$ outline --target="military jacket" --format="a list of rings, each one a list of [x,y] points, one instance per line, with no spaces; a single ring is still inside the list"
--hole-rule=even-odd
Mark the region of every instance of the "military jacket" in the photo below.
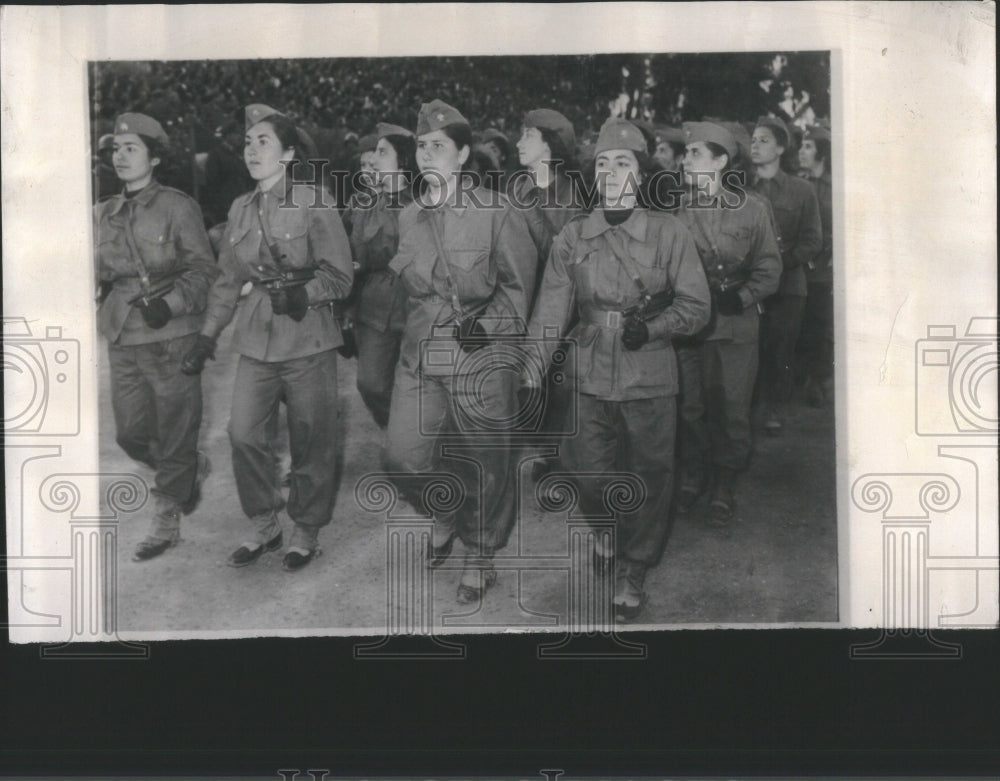
[[[434,208],[427,207],[418,199],[404,209],[399,220],[399,249],[389,265],[407,290],[406,319],[400,357],[401,364],[413,369],[430,370],[422,360],[422,343],[432,338],[436,339],[450,328],[434,328],[443,323],[453,323],[456,314],[452,294],[456,294],[462,314],[480,310],[479,321],[489,335],[509,339],[524,334],[535,277],[536,252],[523,217],[504,197],[480,187],[461,194],[461,201]],[[490,351],[498,348],[494,345],[477,352],[475,361],[466,361],[459,355],[449,373],[463,373],[488,364]],[[448,259],[440,258],[430,221],[436,221]]]
[[[807,292],[805,267],[822,248],[822,230],[817,199],[812,187],[797,176],[791,176],[780,170],[770,179],[758,179],[754,188],[771,202],[778,231],[778,240],[783,266],[783,271],[779,292],[783,294],[805,296]]]
[[[343,342],[331,308],[323,303],[347,297],[353,278],[350,245],[337,209],[324,202],[322,193],[314,186],[280,181],[264,193],[259,188],[236,199],[230,208],[219,259],[221,274],[209,292],[208,306],[203,333],[216,337],[234,317],[243,284],[278,274],[281,269],[315,268],[315,277],[304,285],[311,308],[299,323],[288,316],[273,314],[267,289],[258,283],[254,285],[240,306],[233,345],[237,353],[262,361],[275,362],[303,357],[339,347]],[[262,220],[278,252],[281,267],[269,251],[261,226]]]
[[[812,262],[807,264],[806,274],[808,281],[825,282],[832,282],[832,177],[828,171],[824,171],[821,177],[802,177],[814,187],[818,201],[822,230],[822,247]]]
[[[730,316],[715,312],[710,330],[703,337],[709,339],[727,339],[742,343],[757,340],[758,313],[755,305],[777,291],[781,275],[781,259],[771,219],[763,200],[749,198],[738,208],[691,208],[689,201],[683,204],[676,216],[691,230],[712,294],[736,288],[744,307],[741,314]]]
[[[710,294],[695,244],[689,231],[674,215],[637,208],[621,226],[611,227],[600,210],[573,218],[554,241],[529,330],[532,339],[543,341],[546,364],[559,341],[551,336],[562,334],[576,308],[581,319],[570,333],[572,366],[566,368],[579,391],[606,400],[629,400],[674,395],[678,391],[677,364],[671,338],[696,333],[708,323],[711,309]],[[649,295],[672,287],[676,298],[666,310],[647,322],[651,340],[634,352],[623,348],[620,311],[639,303],[644,295],[612,249],[612,240],[622,246]]]
[[[93,212],[96,274],[99,282],[113,284],[98,313],[98,330],[111,342],[126,345],[157,342],[197,332],[202,324],[208,289],[217,274],[214,258],[198,203],[183,192],[162,185],[154,180],[130,200],[120,193],[96,205]],[[155,286],[168,275],[180,272],[173,284],[173,289],[162,297],[174,315],[162,329],[151,329],[145,323],[138,309],[127,302],[144,291],[139,277],[143,268],[148,278],[148,285]]]
[[[404,207],[413,200],[405,190],[392,195],[381,192],[367,206],[355,195],[342,216],[349,233],[353,258],[358,267],[356,288],[360,286],[356,293],[355,319],[360,323],[380,331],[401,331],[405,320],[406,288],[388,267],[399,245],[399,217]]]
[[[550,252],[553,239],[582,207],[582,200],[568,175],[562,174],[554,175],[547,188],[539,188],[527,172],[522,172],[510,181],[510,197],[512,205],[523,210],[529,231],[538,253],[538,272],[540,277]]]

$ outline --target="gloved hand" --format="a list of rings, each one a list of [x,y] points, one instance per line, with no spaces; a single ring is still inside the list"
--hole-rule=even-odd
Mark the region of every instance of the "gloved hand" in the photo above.
[[[488,342],[486,331],[482,325],[476,317],[469,317],[459,323],[455,328],[455,338],[462,350],[466,353],[472,353],[484,347]]]
[[[625,321],[622,334],[622,342],[625,348],[630,351],[637,350],[649,341],[649,333],[648,328],[645,323],[635,318],[631,318]]]
[[[286,315],[298,322],[304,318],[308,308],[308,296],[304,284],[291,287],[268,290],[273,313],[279,315]]]
[[[214,355],[216,344],[215,338],[199,334],[195,344],[188,352],[183,359],[181,366],[182,373],[189,375],[196,375],[201,373],[207,359],[214,359]]]
[[[336,349],[340,356],[346,359],[354,358],[357,354],[357,343],[353,323],[346,319],[341,324],[341,333],[343,340],[343,344]]]
[[[153,329],[159,329],[165,326],[169,321],[173,314],[168,304],[161,298],[152,298],[147,305],[138,304],[140,312],[147,326]]]
[[[740,297],[738,288],[732,288],[721,292],[715,298],[717,309],[720,314],[728,316],[734,316],[742,313],[744,307]]]

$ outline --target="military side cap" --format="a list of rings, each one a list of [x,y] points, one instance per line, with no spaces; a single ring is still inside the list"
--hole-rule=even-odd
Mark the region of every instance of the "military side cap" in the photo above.
[[[683,125],[687,143],[713,143],[723,148],[732,160],[738,151],[739,146],[732,132],[721,125],[710,122],[688,122]]]
[[[568,152],[574,152],[576,145],[576,139],[575,130],[571,122],[560,112],[550,109],[543,108],[533,110],[526,113],[523,122],[524,126],[552,131],[558,136]]]
[[[251,104],[245,107],[245,129],[248,130],[255,125],[271,116],[277,115],[284,116],[281,112],[271,107],[264,104]]]
[[[593,151],[595,156],[606,151],[616,149],[626,149],[636,152],[647,153],[647,142],[641,130],[629,121],[616,117],[610,117],[602,126]]]
[[[381,122],[377,124],[374,135],[377,139],[389,136],[396,136],[413,137],[413,132],[395,124]]]
[[[104,151],[113,149],[113,134],[108,133],[101,136],[98,142],[98,151]]]
[[[150,116],[138,113],[124,113],[116,118],[114,134],[133,133],[146,136],[164,144],[169,144],[169,139],[161,124]]]
[[[788,148],[791,137],[786,125],[780,118],[767,116],[762,116],[757,119],[756,127],[765,127],[771,129],[775,134],[778,145]]]
[[[828,142],[832,141],[830,130],[820,125],[814,125],[807,128],[805,132],[804,138],[812,140],[824,140]]]
[[[359,139],[357,147],[357,152],[361,154],[375,150],[379,136],[372,134],[368,134]]]
[[[309,160],[318,158],[318,149],[312,137],[307,131],[300,127],[296,126],[296,134],[298,138],[302,154]]]
[[[719,122],[719,124],[731,132],[736,142],[742,156],[749,159],[752,138],[750,134],[744,126],[738,122]]]
[[[657,143],[673,143],[686,144],[687,140],[686,135],[682,129],[668,126],[659,126],[655,128],[655,137]]]
[[[433,132],[449,125],[458,124],[470,125],[466,119],[458,110],[437,98],[429,103],[422,104],[418,117],[416,129],[416,135],[422,135]]]
[[[510,141],[505,134],[495,128],[488,128],[482,132],[481,137],[483,143],[492,142],[502,144],[505,154],[509,154],[511,150],[511,146]]]

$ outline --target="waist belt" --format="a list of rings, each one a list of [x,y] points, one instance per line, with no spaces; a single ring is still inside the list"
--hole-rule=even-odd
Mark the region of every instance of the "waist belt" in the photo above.
[[[621,329],[623,322],[623,316],[621,310],[608,310],[602,309],[589,305],[584,305],[580,307],[580,320],[585,323],[613,329]]]

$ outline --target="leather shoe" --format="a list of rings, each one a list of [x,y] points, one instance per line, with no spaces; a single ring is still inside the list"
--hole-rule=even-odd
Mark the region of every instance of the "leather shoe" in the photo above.
[[[277,535],[265,544],[252,549],[245,544],[236,549],[229,557],[227,561],[228,565],[236,568],[247,566],[254,563],[266,552],[272,552],[277,550],[283,545],[283,536],[280,531]]]
[[[133,555],[133,561],[145,561],[157,557],[176,544],[177,540],[153,538],[147,538],[138,544]]]
[[[496,571],[492,569],[488,570],[481,570],[481,587],[472,586],[462,583],[459,584],[456,596],[456,601],[460,604],[474,604],[480,602],[486,591],[496,583]]]
[[[444,564],[450,555],[452,550],[455,537],[452,535],[442,546],[434,546],[431,540],[428,540],[427,551],[427,562],[429,567],[433,568],[437,568]]]
[[[321,554],[321,549],[317,547],[305,553],[301,553],[297,550],[291,550],[283,557],[283,568],[285,571],[292,572],[302,569]]]

